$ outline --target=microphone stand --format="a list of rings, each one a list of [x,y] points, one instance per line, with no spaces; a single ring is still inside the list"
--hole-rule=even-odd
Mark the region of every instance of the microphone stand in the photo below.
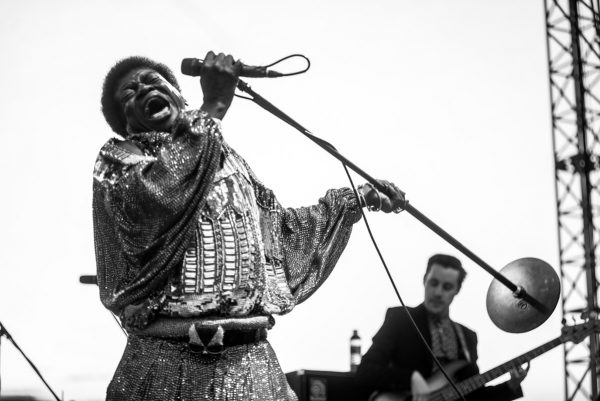
[[[52,394],[57,401],[62,401],[57,395],[51,388],[45,380],[39,371],[33,363],[25,354],[17,344],[14,340],[10,334],[2,324],[0,321],[0,337],[5,336],[14,346],[22,355],[30,365],[34,371],[42,381],[44,384]]]
[[[543,313],[548,315],[552,312],[547,307],[525,291],[523,287],[515,284],[506,277],[494,269],[460,242],[409,203],[408,200],[404,200],[402,208],[445,240],[485,270],[501,283],[511,290],[515,297],[522,299]],[[370,175],[351,161],[342,155],[330,144],[326,141],[315,136],[309,131],[271,103],[257,93],[244,81],[238,80],[237,88],[242,91],[247,93],[252,96],[249,100],[251,100],[261,107],[295,128],[338,160],[364,178],[379,191],[386,192],[386,188]]]

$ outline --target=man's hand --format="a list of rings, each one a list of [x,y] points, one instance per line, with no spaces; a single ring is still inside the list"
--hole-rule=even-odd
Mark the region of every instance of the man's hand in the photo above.
[[[528,373],[530,365],[528,361],[526,368],[524,369],[520,366],[517,368],[510,371],[510,375],[511,377],[508,383],[509,388],[515,393],[519,391],[521,382],[524,380]]]
[[[418,371],[413,371],[411,378],[411,385],[412,401],[426,401],[429,399],[429,395],[430,391],[427,383],[423,377]]]
[[[394,212],[399,213],[402,209],[405,203],[404,193],[393,183],[383,180],[376,180],[386,188],[385,192],[378,191],[374,186],[369,183],[363,185],[358,188],[359,195],[365,203],[360,206],[367,206],[369,210],[376,211],[380,210],[386,213]]]
[[[242,63],[238,60],[236,62],[232,56],[220,53],[216,56],[214,52],[209,51],[204,59],[201,74],[201,85],[203,93],[203,103],[201,110],[206,111],[210,117],[222,119],[225,115],[232,102],[239,75],[241,71]]]

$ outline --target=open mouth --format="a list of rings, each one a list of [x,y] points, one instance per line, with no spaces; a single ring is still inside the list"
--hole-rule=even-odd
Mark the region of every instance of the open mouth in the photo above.
[[[149,120],[153,121],[157,121],[162,120],[169,117],[171,113],[171,108],[169,102],[165,99],[159,96],[152,96],[146,101],[144,109],[145,114]]]

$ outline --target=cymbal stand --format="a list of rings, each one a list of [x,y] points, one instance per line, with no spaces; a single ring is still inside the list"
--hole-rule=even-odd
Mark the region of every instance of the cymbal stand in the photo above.
[[[57,401],[61,401],[61,400],[48,384],[41,374],[40,372],[30,359],[29,359],[21,349],[7,330],[5,326],[0,322],[0,340],[2,336],[3,336],[13,344],[14,346],[21,354],[29,364],[37,375],[52,394]]]
[[[502,274],[493,268],[465,246],[405,200],[402,208],[445,240],[485,270],[512,292],[515,297],[523,300],[544,314],[549,316],[552,311],[545,305],[529,294],[522,286],[518,286]],[[305,136],[314,142],[338,160],[364,178],[376,188],[380,191],[386,192],[386,188],[370,175],[344,156],[339,153],[335,147],[324,140],[315,136],[309,131],[256,92],[244,81],[238,80],[237,88],[242,91],[247,93],[252,97],[247,99],[252,101],[282,120],[298,130]]]

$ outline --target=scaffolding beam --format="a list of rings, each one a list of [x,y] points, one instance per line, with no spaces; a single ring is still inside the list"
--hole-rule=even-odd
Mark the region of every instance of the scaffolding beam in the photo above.
[[[600,77],[600,61],[598,0],[545,0],[547,46],[555,169],[560,270],[562,285],[562,304],[563,320],[569,322],[598,317],[598,282],[595,271],[598,248],[598,234],[595,229],[600,223],[599,161],[600,157],[600,99],[597,88]],[[563,347],[565,376],[565,400],[598,400],[598,361],[599,337],[595,334],[580,344],[567,344]]]

